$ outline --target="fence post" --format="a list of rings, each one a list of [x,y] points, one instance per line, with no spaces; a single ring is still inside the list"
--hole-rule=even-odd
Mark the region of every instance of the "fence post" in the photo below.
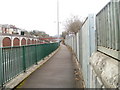
[[[22,46],[23,56],[23,69],[25,73],[26,71],[26,66],[25,53],[25,46]]]
[[[3,72],[2,59],[2,48],[0,48],[0,87],[3,87]]]
[[[38,65],[37,60],[37,45],[35,43],[35,59],[36,65]]]

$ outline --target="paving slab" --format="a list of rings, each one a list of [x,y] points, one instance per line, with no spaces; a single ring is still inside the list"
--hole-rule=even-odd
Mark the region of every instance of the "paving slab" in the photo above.
[[[71,53],[65,45],[61,45],[61,47],[57,53],[48,61],[42,66],[33,73],[25,80],[24,81],[22,84],[21,88],[75,88],[74,70],[74,65],[72,61],[72,55]]]

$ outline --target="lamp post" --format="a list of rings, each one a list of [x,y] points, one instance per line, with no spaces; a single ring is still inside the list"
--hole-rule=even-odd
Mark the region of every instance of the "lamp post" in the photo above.
[[[59,0],[57,0],[57,24],[58,36],[58,42],[59,40]]]

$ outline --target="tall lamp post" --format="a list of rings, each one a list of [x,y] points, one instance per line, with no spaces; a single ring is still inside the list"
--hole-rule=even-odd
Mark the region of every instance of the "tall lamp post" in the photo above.
[[[58,42],[59,40],[59,0],[57,0],[57,24],[58,36]]]

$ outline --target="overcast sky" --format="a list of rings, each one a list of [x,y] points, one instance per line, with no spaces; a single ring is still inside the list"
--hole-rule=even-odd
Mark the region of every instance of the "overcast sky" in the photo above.
[[[45,31],[47,34],[52,35],[56,35],[57,33],[57,22],[56,24],[57,18],[57,0],[0,0],[0,24],[9,24],[16,25],[17,27],[25,29],[30,31],[31,30],[36,30]],[[61,23],[60,24],[60,31],[61,33],[64,29],[63,24],[66,19],[71,17],[72,15],[79,16],[82,18],[83,18],[87,17],[89,13],[95,13],[99,12],[101,8],[111,0],[59,0],[59,18]]]

